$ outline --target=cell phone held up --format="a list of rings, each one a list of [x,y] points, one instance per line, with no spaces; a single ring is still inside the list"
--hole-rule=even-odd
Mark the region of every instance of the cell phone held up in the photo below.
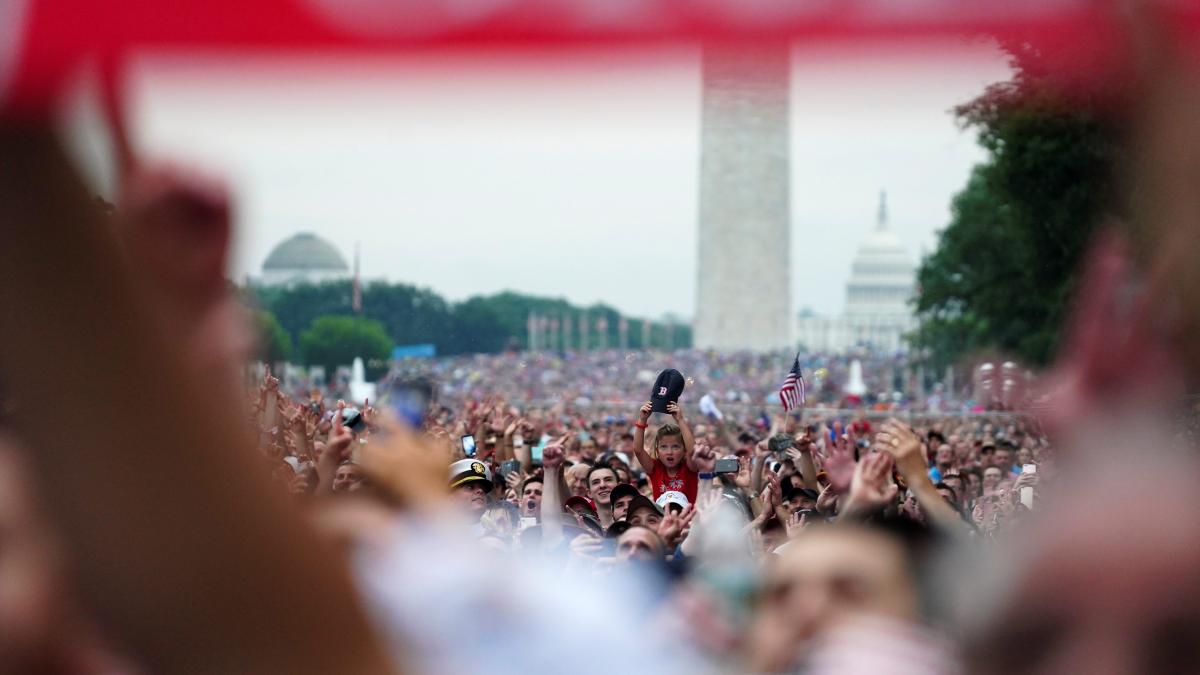
[[[739,462],[736,458],[727,458],[725,459],[719,459],[715,462],[714,473],[719,474],[737,473],[740,467]]]
[[[468,458],[472,458],[476,456],[476,443],[473,435],[465,435],[461,437],[461,444],[464,457]]]
[[[1020,501],[1025,508],[1029,509],[1033,509],[1034,491],[1033,487],[1026,486],[1021,488],[1019,496]],[[1037,466],[1034,464],[1025,464],[1022,468],[1022,473],[1030,475],[1036,474]]]

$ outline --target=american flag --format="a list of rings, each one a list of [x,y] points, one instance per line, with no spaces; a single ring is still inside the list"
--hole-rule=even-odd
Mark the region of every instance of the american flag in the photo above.
[[[801,374],[801,370],[797,354],[792,366],[780,389],[779,396],[785,411],[787,412],[804,404],[805,400],[805,384]]]

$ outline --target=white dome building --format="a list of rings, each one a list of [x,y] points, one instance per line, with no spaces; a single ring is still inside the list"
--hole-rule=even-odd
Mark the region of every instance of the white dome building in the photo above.
[[[289,286],[306,283],[318,283],[349,278],[350,269],[340,252],[329,242],[311,233],[299,233],[276,245],[268,255],[262,266],[261,283],[270,286]]]
[[[839,352],[856,347],[877,351],[896,351],[904,348],[904,335],[915,328],[916,324],[909,302],[915,289],[914,264],[900,238],[887,226],[886,193],[881,195],[877,225],[861,242],[852,264],[851,276],[846,288],[846,301],[842,315],[837,317],[822,317],[802,314],[798,319],[796,333],[799,343],[810,350]]]

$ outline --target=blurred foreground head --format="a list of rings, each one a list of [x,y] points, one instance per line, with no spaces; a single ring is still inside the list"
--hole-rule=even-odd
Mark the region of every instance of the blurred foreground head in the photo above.
[[[811,661],[813,649],[833,632],[861,619],[882,620],[886,625],[914,626],[921,621],[914,553],[927,537],[917,526],[897,523],[893,525],[842,524],[807,528],[802,535],[780,549],[778,556],[771,556],[748,643],[750,662],[756,672],[792,672],[802,658]]]
[[[1068,473],[1053,502],[1001,549],[989,549],[988,558],[970,574],[975,593],[964,593],[967,659],[972,673],[1176,673],[1200,671],[1200,524],[1195,515],[1200,512],[1200,462],[1193,456],[1157,451],[1126,453],[1095,457]]]

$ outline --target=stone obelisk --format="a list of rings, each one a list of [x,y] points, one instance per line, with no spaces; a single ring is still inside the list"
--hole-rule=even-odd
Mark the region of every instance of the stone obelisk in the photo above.
[[[787,42],[705,45],[703,55],[698,277],[694,343],[699,348],[763,351],[791,347],[792,312],[790,294],[789,111],[790,56]]]

